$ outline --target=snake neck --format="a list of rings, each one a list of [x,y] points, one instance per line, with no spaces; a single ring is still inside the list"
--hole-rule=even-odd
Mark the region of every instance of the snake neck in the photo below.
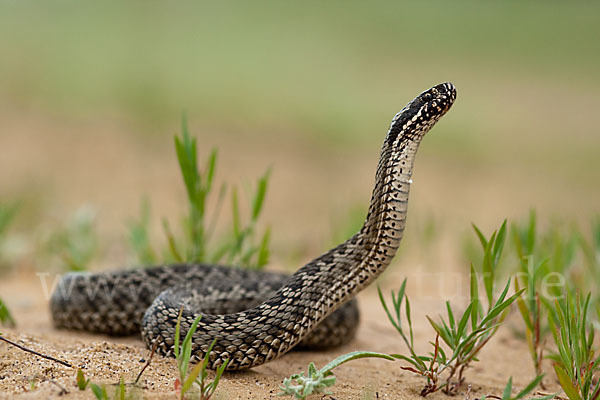
[[[376,173],[374,187],[367,216],[362,228],[348,240],[324,254],[303,268],[319,267],[319,273],[332,289],[324,293],[323,302],[331,304],[328,297],[333,297],[335,302],[342,304],[378,277],[392,261],[400,244],[404,232],[413,167],[417,150],[423,136],[409,133],[394,135],[391,128],[383,146]],[[339,289],[340,295],[335,293]]]
[[[422,136],[412,138],[408,135],[398,139],[399,143],[395,145],[389,135],[383,147],[376,174],[374,190],[372,194],[368,213],[364,224],[358,233],[349,241],[357,240],[363,245],[357,247],[357,251],[366,255],[357,271],[358,275],[361,275],[361,270],[366,269],[368,278],[364,280],[364,285],[368,285],[372,281],[389,265],[396,253],[402,239],[405,226],[414,161]],[[393,145],[399,150],[393,152]]]

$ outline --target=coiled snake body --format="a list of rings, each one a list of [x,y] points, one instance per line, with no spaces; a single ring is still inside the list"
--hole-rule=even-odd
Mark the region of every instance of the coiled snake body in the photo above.
[[[51,312],[56,327],[88,330],[113,334],[131,334],[141,331],[143,339],[149,347],[158,341],[158,351],[165,355],[172,354],[177,317],[183,304],[181,329],[184,336],[198,314],[203,316],[193,337],[192,353],[195,360],[202,359],[214,338],[216,343],[209,357],[209,367],[216,368],[228,359],[227,370],[239,370],[254,367],[281,356],[297,345],[326,346],[341,344],[353,337],[358,321],[358,311],[353,297],[376,278],[388,265],[396,253],[404,231],[413,164],[418,147],[423,137],[448,110],[455,100],[456,92],[452,83],[442,83],[420,94],[394,117],[384,142],[376,173],[375,184],[368,213],[363,227],[351,238],[310,262],[291,276],[208,265],[175,265],[99,274],[69,274],[62,278],[51,299]]]

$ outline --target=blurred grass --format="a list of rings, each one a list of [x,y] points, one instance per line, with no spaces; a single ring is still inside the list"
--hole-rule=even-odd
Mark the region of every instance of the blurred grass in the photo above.
[[[100,203],[100,208],[122,207],[110,220],[113,226],[125,215],[133,215],[141,190],[158,189],[167,199],[169,177],[168,145],[183,109],[187,111],[202,146],[219,146],[230,157],[224,170],[245,173],[261,160],[260,171],[282,153],[274,170],[273,201],[266,209],[282,203],[272,221],[298,206],[300,219],[311,226],[323,216],[314,213],[317,207],[330,214],[324,201],[309,203],[290,192],[305,172],[303,193],[325,198],[347,186],[345,198],[370,182],[353,185],[365,165],[375,159],[380,142],[392,116],[420,91],[448,79],[458,87],[458,100],[440,128],[429,135],[420,155],[424,160],[415,178],[432,183],[414,191],[415,212],[435,208],[441,216],[468,210],[470,220],[482,218],[473,209],[476,202],[486,214],[521,215],[529,205],[544,210],[545,198],[549,212],[589,214],[600,178],[600,97],[600,52],[595,51],[600,40],[599,2],[476,1],[380,2],[339,1],[317,2],[229,2],[92,1],[22,2],[0,1],[0,165],[7,172],[14,166],[16,173],[0,176],[0,197],[33,197],[73,207],[82,202]],[[124,176],[107,174],[105,165],[114,163]],[[364,195],[344,199],[344,208]],[[438,202],[439,192],[453,201]],[[322,180],[315,174],[327,170]],[[297,168],[292,175],[283,168]]]
[[[440,0],[428,2],[254,2],[179,2],[175,5],[156,1],[108,2],[74,1],[44,2],[5,2],[0,4],[0,48],[4,49],[0,75],[11,78],[1,80],[2,102],[21,107],[43,108],[55,113],[94,115],[101,113],[122,113],[166,130],[185,108],[198,119],[231,130],[248,129],[301,131],[335,144],[361,142],[373,128],[384,124],[411,96],[442,80],[452,80],[458,85],[463,111],[454,114],[452,142],[441,138],[440,147],[445,148],[455,142],[461,151],[470,144],[476,154],[484,147],[475,134],[489,127],[489,117],[501,113],[519,114],[524,123],[540,105],[523,110],[523,96],[517,89],[525,81],[529,90],[547,91],[567,86],[575,94],[600,85],[600,52],[590,51],[598,45],[600,4],[595,2],[473,1],[444,2]],[[519,99],[515,110],[504,108]],[[505,90],[512,99],[500,98]],[[462,98],[465,91],[476,92]]]

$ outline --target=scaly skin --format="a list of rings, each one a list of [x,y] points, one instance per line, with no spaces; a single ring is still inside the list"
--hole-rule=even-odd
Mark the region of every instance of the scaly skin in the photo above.
[[[209,357],[209,368],[216,368],[228,359],[227,370],[240,370],[254,367],[281,356],[299,344],[325,345],[342,343],[353,337],[358,320],[358,312],[352,298],[380,275],[394,257],[404,231],[413,166],[416,153],[423,137],[453,104],[457,93],[451,83],[445,83],[433,87],[419,95],[395,116],[384,142],[376,173],[375,184],[366,221],[360,231],[343,243],[307,264],[290,277],[261,272],[243,271],[205,265],[160,267],[153,269],[90,275],[67,275],[59,288],[73,288],[69,294],[67,290],[56,290],[50,303],[54,320],[58,327],[99,330],[111,333],[129,333],[141,328],[143,339],[149,347],[158,341],[158,351],[165,355],[172,354],[177,317],[183,304],[181,331],[184,336],[197,315],[203,314],[193,338],[193,359],[201,360],[214,339],[216,344]],[[105,282],[109,291],[90,293],[89,289],[100,282]]]

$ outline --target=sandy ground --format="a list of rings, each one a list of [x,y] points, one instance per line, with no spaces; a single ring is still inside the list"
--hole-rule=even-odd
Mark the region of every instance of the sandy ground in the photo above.
[[[93,382],[110,385],[118,382],[121,376],[127,382],[133,382],[151,353],[137,337],[118,338],[75,332],[55,330],[52,326],[44,291],[39,277],[32,273],[11,276],[1,282],[0,289],[16,316],[18,329],[1,329],[5,337],[33,350],[67,361],[81,368]],[[218,391],[217,399],[276,399],[279,385],[285,377],[305,370],[309,362],[314,361],[319,368],[339,355],[356,350],[365,350],[389,353],[406,353],[403,343],[388,321],[373,289],[369,288],[359,295],[362,318],[357,337],[348,345],[325,352],[298,351],[290,353],[279,359],[249,371],[225,374]],[[5,343],[0,344],[0,398],[91,398],[91,391],[81,392],[76,387],[75,370],[35,356],[17,349]],[[400,369],[401,363],[375,359],[361,359],[346,364],[334,370],[339,382],[332,388],[332,399],[418,399],[423,382],[420,378]],[[481,361],[468,370],[466,384],[471,385],[472,397],[487,394],[500,394],[509,377],[513,375],[516,389],[522,387],[532,378],[532,369],[525,343],[515,337],[509,324],[500,330],[498,335],[481,354]],[[415,340],[423,351],[428,350],[427,342],[434,337],[424,315],[437,316],[444,301],[429,293],[451,293],[457,285],[464,284],[458,279],[447,279],[443,290],[434,286],[435,279],[419,287],[414,278],[408,288],[412,298]],[[144,372],[137,395],[151,399],[176,398],[174,386],[177,368],[174,360],[155,355],[150,367]],[[400,264],[385,274],[384,288],[391,288],[390,282],[396,282],[404,275]],[[51,380],[70,392],[65,396],[59,396],[60,390]],[[446,398],[441,392],[428,396],[433,399]],[[454,295],[454,304],[461,304],[461,299]],[[467,386],[457,397],[465,398]],[[554,388],[553,378],[546,380]],[[35,389],[31,388],[31,381],[35,381]]]
[[[481,162],[459,164],[432,154],[424,147],[417,161],[406,240],[410,251],[405,248],[379,282],[387,290],[394,288],[408,275],[416,342],[425,352],[434,336],[424,315],[438,315],[447,299],[464,306],[466,286],[458,286],[450,278],[464,279],[465,264],[459,259],[461,237],[474,220],[487,231],[506,217],[522,217],[533,204],[541,216],[554,215],[585,218],[597,210],[598,187],[589,176],[574,180],[538,169],[528,169],[526,174],[518,165],[491,165]],[[3,117],[5,129],[0,138],[0,148],[8,149],[0,159],[0,194],[21,194],[42,199],[46,217],[53,214],[59,221],[81,204],[92,203],[100,212],[98,228],[107,242],[123,241],[124,221],[138,214],[141,195],[148,194],[152,200],[156,232],[160,233],[159,216],[180,216],[184,194],[171,148],[171,138],[149,136],[142,139],[127,134],[127,124],[117,122],[103,126],[87,121],[70,122],[32,118]],[[264,218],[273,228],[273,265],[280,268],[298,266],[324,250],[331,237],[331,225],[355,205],[367,203],[380,144],[368,150],[345,148],[326,151],[296,136],[252,136],[205,133],[199,137],[202,155],[214,146],[229,150],[221,152],[219,177],[236,183],[260,175],[270,164],[274,169]],[[122,376],[128,382],[133,381],[150,353],[138,338],[115,338],[53,329],[45,295],[36,272],[45,268],[31,261],[0,277],[0,295],[16,317],[17,329],[1,328],[5,337],[37,351],[66,360],[83,368],[87,376],[97,383],[113,384]],[[283,378],[306,369],[311,360],[319,367],[339,355],[358,349],[401,354],[407,351],[385,315],[372,286],[359,295],[362,320],[356,339],[346,346],[326,352],[292,352],[285,357],[249,371],[225,374],[218,392],[220,399],[274,399]],[[0,343],[0,398],[58,398],[59,390],[50,379],[70,392],[60,398],[91,398],[91,392],[79,392],[75,385],[75,371]],[[423,380],[399,368],[402,364],[364,358],[334,370],[338,380],[331,399],[418,399]],[[468,370],[467,383],[472,385],[472,398],[486,394],[500,395],[509,377],[514,376],[515,388],[520,388],[534,376],[525,343],[516,337],[507,325],[481,354],[481,361]],[[175,361],[156,356],[141,380],[145,398],[174,398]],[[432,212],[441,231],[436,248],[418,247],[419,222]],[[109,253],[102,265],[124,264],[123,252]],[[557,388],[551,374],[547,377],[550,389]],[[429,398],[447,398],[438,392]]]

